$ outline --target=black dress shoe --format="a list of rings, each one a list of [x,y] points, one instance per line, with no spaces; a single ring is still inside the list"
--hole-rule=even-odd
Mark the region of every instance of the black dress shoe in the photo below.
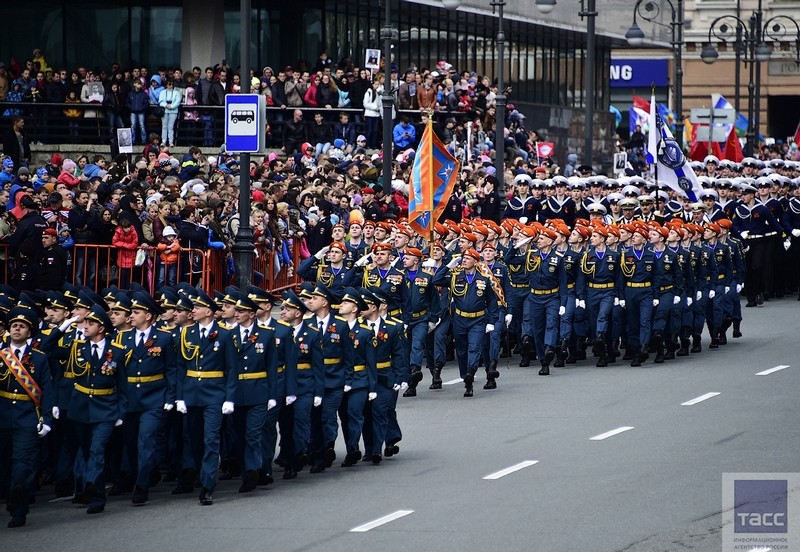
[[[212,492],[206,488],[202,488],[199,498],[200,504],[204,506],[213,504]]]
[[[410,387],[403,393],[403,397],[415,397],[417,396],[417,392],[415,387]]]
[[[245,493],[254,491],[257,487],[259,478],[258,477],[258,472],[254,470],[250,470],[245,473],[244,479],[238,491],[240,493]]]
[[[148,500],[148,491],[137,486],[135,486],[133,493],[132,500],[132,504],[137,505],[141,505],[145,504]]]
[[[258,486],[265,486],[273,483],[274,481],[273,477],[270,475],[263,473],[259,473]]]
[[[25,498],[25,488],[21,485],[18,484],[13,487],[8,497],[7,502],[7,510],[10,511],[16,510]]]
[[[382,456],[379,454],[373,454],[371,458],[372,464],[376,465],[380,464],[382,460]]]
[[[599,358],[596,364],[596,367],[607,367],[608,365],[608,360],[604,356]]]
[[[344,461],[342,462],[341,467],[350,467],[356,465],[361,457],[361,451],[351,451],[347,453]]]
[[[320,465],[315,465],[311,467],[309,471],[311,474],[315,474],[324,472],[326,468],[324,466]]]
[[[297,472],[292,468],[291,467],[287,467],[284,472],[282,476],[283,480],[289,480],[293,479],[297,477]]]
[[[470,388],[466,388],[463,396],[466,397],[474,397],[473,390],[470,386]]]
[[[468,372],[468,373],[464,379],[464,382],[465,386],[470,387],[474,381],[474,373],[470,372]]]
[[[423,379],[423,375],[421,370],[417,369],[417,370],[412,371],[410,380],[412,380],[408,383],[412,386],[416,387],[417,384]]]
[[[327,467],[331,467],[336,458],[336,454],[334,448],[327,448],[324,453],[324,460]]]
[[[497,388],[496,380],[492,379],[488,379],[483,387],[483,389],[488,390],[492,390]]]
[[[519,367],[529,367],[530,365],[530,360],[527,356],[523,356],[521,360],[520,359]]]
[[[399,453],[399,446],[395,444],[396,445],[387,445],[384,450],[384,454],[387,458],[395,455]]]
[[[304,466],[308,464],[308,460],[309,458],[307,454],[298,454],[294,460],[293,467],[295,471],[301,471]]]
[[[24,526],[26,523],[26,517],[22,516],[24,517],[12,517],[12,519],[8,522],[7,527],[10,528],[16,528]]]
[[[87,510],[87,514],[95,514],[102,513],[104,510],[104,506],[90,506]]]
[[[429,385],[429,390],[441,390],[442,388],[442,381],[440,380],[435,380]]]
[[[538,375],[542,376],[546,376],[550,375],[549,367],[545,366],[543,366],[538,373]]]
[[[555,358],[556,353],[554,348],[552,347],[547,347],[545,351],[544,357],[541,362],[548,364],[549,365]]]

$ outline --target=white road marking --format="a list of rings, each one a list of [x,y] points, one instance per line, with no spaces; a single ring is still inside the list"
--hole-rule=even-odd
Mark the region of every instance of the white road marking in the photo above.
[[[350,530],[350,532],[366,532],[377,527],[406,516],[414,512],[413,510],[399,510],[392,513],[362,525],[356,527]]]
[[[49,503],[58,503],[62,502],[71,501],[72,500],[74,496],[69,496],[67,497],[61,497],[50,500]]]
[[[719,395],[721,394],[718,392],[710,392],[705,394],[685,402],[681,403],[682,406],[692,406],[699,403]]]
[[[452,385],[464,382],[462,378],[457,378],[443,383],[443,385]]]
[[[485,480],[495,480],[520,470],[538,463],[538,460],[527,460],[493,473],[482,478]]]
[[[764,376],[769,375],[775,372],[783,370],[790,367],[789,365],[779,365],[779,366],[756,373],[755,375],[760,376]]]
[[[624,426],[615,429],[595,436],[590,438],[590,440],[600,441],[627,431],[634,429],[634,427],[630,426]]]

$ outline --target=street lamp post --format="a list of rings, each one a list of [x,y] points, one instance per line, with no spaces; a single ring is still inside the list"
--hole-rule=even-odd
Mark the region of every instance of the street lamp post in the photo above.
[[[392,166],[392,128],[393,120],[392,116],[394,97],[391,88],[391,47],[392,33],[390,0],[384,0],[385,16],[385,23],[380,35],[383,40],[384,54],[384,87],[381,99],[383,114],[383,145],[382,179],[384,192],[391,192]]]
[[[765,40],[779,41],[790,33],[789,23],[796,29],[796,63],[800,65],[800,25],[793,19],[784,15],[777,15],[762,23],[763,13],[760,0],[758,9],[752,13],[747,22],[735,15],[724,15],[715,19],[709,27],[708,44],[702,49],[701,58],[706,64],[713,64],[720,56],[712,41],[712,36],[724,43],[732,41],[736,47],[737,79],[736,85],[738,93],[739,86],[738,77],[738,64],[740,59],[749,64],[748,101],[748,118],[747,141],[744,154],[748,156],[754,156],[760,125],[761,63],[769,61],[772,53]]]
[[[596,0],[581,0],[579,15],[582,19],[587,18],[587,33],[585,75],[585,130],[585,140],[583,158],[583,164],[593,166],[593,124],[595,101],[595,85],[596,77],[595,73],[596,57],[596,27],[595,23],[597,15]],[[535,4],[541,13],[546,14],[551,13],[557,3],[557,0],[535,0]]]
[[[676,118],[676,138],[681,145],[683,142],[683,120],[682,97],[683,88],[682,83],[683,78],[682,61],[684,16],[684,0],[678,0],[674,5],[672,0],[665,0],[671,11],[671,21],[669,25],[671,29],[671,45],[673,52],[673,84],[674,88],[673,93]],[[639,47],[644,43],[645,34],[637,23],[637,18],[658,25],[663,25],[658,19],[662,10],[659,4],[651,0],[638,0],[635,5],[633,13],[633,22],[625,36],[630,46]]]

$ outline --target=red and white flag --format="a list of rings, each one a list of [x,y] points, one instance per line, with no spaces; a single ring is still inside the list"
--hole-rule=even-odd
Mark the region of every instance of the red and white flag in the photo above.
[[[537,157],[542,158],[547,158],[551,157],[554,153],[555,148],[554,143],[548,142],[537,142]]]
[[[797,146],[800,147],[800,122],[799,122],[794,135],[794,141]]]

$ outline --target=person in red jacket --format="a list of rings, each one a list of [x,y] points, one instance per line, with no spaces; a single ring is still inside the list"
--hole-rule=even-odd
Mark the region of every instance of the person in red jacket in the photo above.
[[[117,264],[119,268],[119,288],[126,289],[130,286],[132,271],[135,261],[136,253],[139,248],[138,239],[138,235],[128,219],[122,218],[119,225],[115,231],[112,241],[112,246],[118,249],[117,256]]]
[[[62,165],[62,169],[57,179],[57,182],[61,182],[67,185],[70,189],[75,187],[80,183],[80,179],[76,177],[74,173],[76,166],[75,162],[70,159],[65,159]]]

